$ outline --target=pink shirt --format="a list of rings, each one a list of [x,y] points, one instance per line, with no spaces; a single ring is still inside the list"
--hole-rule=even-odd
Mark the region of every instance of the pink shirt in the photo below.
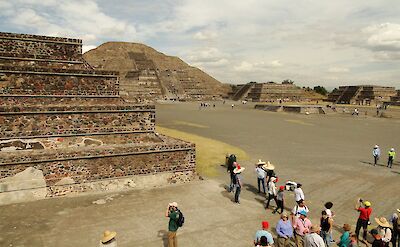
[[[305,235],[305,231],[307,228],[307,233],[309,232],[312,225],[311,221],[307,218],[306,217],[303,221],[301,218],[296,218],[294,222],[293,228],[295,229],[296,234],[303,236]]]

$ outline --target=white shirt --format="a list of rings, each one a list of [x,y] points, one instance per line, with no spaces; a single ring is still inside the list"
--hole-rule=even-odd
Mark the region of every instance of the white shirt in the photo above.
[[[389,228],[383,228],[380,226],[378,226],[378,229],[379,233],[382,237],[382,241],[386,243],[389,243],[391,240],[392,236],[391,229]]]
[[[276,187],[275,182],[270,181],[268,185],[268,193],[272,195],[276,195],[275,196],[277,195],[277,191]]]
[[[309,210],[308,207],[306,205],[303,207],[301,207],[297,205],[293,208],[292,213],[297,217],[301,211],[306,211],[308,214]]]
[[[321,236],[316,233],[309,233],[311,234],[306,234],[304,240],[304,247],[325,247],[325,244]]]
[[[256,173],[258,178],[264,178],[266,177],[266,173],[265,170],[264,170],[260,167],[256,167],[258,168],[255,168]]]
[[[329,209],[325,209],[325,211],[328,217],[332,217],[332,211]]]
[[[298,201],[302,199],[303,200],[305,199],[303,191],[301,188],[296,188],[295,190],[294,188],[295,200],[296,201]]]

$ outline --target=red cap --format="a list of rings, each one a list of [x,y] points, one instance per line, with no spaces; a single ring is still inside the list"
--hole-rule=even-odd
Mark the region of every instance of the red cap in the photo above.
[[[269,223],[267,221],[263,221],[262,224],[263,229],[268,229],[269,227]]]
[[[279,179],[280,178],[276,177],[275,183],[278,183]]]
[[[280,190],[284,190],[285,188],[285,186],[280,186],[279,188]]]

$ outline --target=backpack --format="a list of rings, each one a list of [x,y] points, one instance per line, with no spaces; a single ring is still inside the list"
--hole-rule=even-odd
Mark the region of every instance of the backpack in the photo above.
[[[179,209],[178,212],[179,216],[177,222],[178,227],[182,227],[185,221],[185,218],[183,214]]]

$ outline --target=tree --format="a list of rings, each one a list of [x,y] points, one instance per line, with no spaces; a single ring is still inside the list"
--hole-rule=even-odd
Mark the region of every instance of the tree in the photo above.
[[[294,84],[294,81],[293,81],[289,79],[284,79],[286,80],[282,81],[282,84]]]
[[[328,91],[322,86],[315,86],[314,89],[314,91],[322,95],[327,95]]]

